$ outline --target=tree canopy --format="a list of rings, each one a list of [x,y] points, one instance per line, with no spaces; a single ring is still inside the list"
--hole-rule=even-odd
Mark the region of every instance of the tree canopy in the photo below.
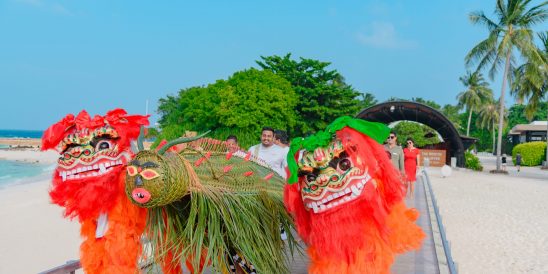
[[[344,77],[340,73],[335,70],[327,70],[330,63],[311,59],[302,58],[298,61],[291,59],[291,53],[284,56],[261,56],[261,60],[256,62],[262,69],[270,71],[284,78],[290,82],[297,96],[297,103],[295,107],[296,114],[298,118],[294,133],[301,134],[313,132],[324,129],[327,125],[337,118],[344,115],[354,115],[360,110],[361,104],[357,97],[361,94],[351,86],[345,83]]]
[[[248,146],[257,142],[262,127],[267,126],[285,130],[293,129],[296,119],[294,109],[296,101],[295,93],[289,82],[269,71],[263,71],[255,69],[250,69],[234,73],[228,80],[219,80],[214,83],[204,87],[193,87],[179,91],[178,95],[160,99],[158,111],[161,116],[159,122],[162,129],[161,138],[172,139],[179,137],[186,131],[195,131],[202,132],[208,130],[213,130],[212,136],[221,139],[226,138],[228,134],[237,134],[241,145]]]
[[[392,130],[397,133],[398,137],[398,143],[405,147],[406,138],[412,138],[414,142],[416,147],[422,147],[426,145],[439,143],[440,142],[436,131],[425,125],[419,123],[407,121],[403,121],[398,123],[394,126]],[[431,136],[433,137],[426,137]]]

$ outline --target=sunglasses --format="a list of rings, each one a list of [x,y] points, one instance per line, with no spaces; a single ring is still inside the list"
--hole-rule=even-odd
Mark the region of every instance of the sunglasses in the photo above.
[[[408,140],[407,144],[413,144],[413,142],[409,141]]]
[[[394,139],[397,137],[395,136],[391,135],[393,136],[389,136],[388,139]]]

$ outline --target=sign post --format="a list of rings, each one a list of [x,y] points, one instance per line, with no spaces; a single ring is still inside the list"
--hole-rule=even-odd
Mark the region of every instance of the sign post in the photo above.
[[[446,163],[446,150],[439,150],[421,149],[420,152],[420,161],[419,165],[424,167],[424,163],[425,159],[428,159],[429,165],[429,166],[436,167],[441,167],[445,165]]]

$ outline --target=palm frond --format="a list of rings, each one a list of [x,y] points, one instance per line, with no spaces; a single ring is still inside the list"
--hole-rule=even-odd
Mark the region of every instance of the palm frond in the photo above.
[[[227,149],[225,143],[211,139],[200,139],[190,143],[178,154],[167,152],[163,157],[176,157],[184,162],[177,167],[184,170],[179,177],[164,173],[164,182],[189,185],[187,192],[166,203],[157,203],[162,206],[150,208],[148,216],[148,234],[156,261],[163,262],[171,259],[173,263],[190,262],[196,270],[205,262],[210,263],[213,271],[217,273],[225,271],[232,262],[231,254],[239,254],[249,262],[261,273],[289,273],[287,259],[293,256],[286,256],[284,246],[288,246],[290,254],[296,250],[301,251],[294,237],[289,232],[287,242],[281,241],[280,230],[282,226],[288,233],[293,227],[292,218],[285,209],[283,201],[283,191],[284,179],[275,175],[268,180],[262,179],[274,172],[256,161],[234,156],[226,158]],[[253,176],[245,176],[244,172],[252,172]],[[231,166],[231,170],[223,171],[227,165]]]
[[[548,4],[548,1],[546,1],[534,7],[533,7],[523,14],[523,15],[519,23],[520,26],[528,27],[534,25],[544,22],[548,17],[548,13],[546,9],[543,8]],[[528,0],[527,3],[529,2]]]
[[[502,22],[506,21],[504,20],[506,16],[507,12],[507,8],[504,2],[504,0],[497,0],[495,12],[496,16],[497,15],[501,22]]]
[[[490,19],[481,11],[478,11],[470,13],[469,18],[472,23],[475,24],[483,25],[487,27],[489,31],[493,31],[500,27],[499,26],[499,25]]]
[[[468,67],[474,64],[478,60],[480,60],[477,67],[478,71],[482,69],[487,65],[492,62],[496,54],[495,50],[496,48],[498,37],[498,31],[494,31],[490,33],[488,38],[484,40],[479,43],[474,47],[470,51],[465,57],[465,63]]]

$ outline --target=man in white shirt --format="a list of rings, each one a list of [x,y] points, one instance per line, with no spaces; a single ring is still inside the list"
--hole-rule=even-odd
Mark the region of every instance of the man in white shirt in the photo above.
[[[286,178],[285,166],[287,151],[281,147],[274,144],[274,130],[270,127],[263,127],[261,135],[261,143],[257,145],[250,147],[248,151],[254,156],[264,161],[277,173],[282,177]]]

